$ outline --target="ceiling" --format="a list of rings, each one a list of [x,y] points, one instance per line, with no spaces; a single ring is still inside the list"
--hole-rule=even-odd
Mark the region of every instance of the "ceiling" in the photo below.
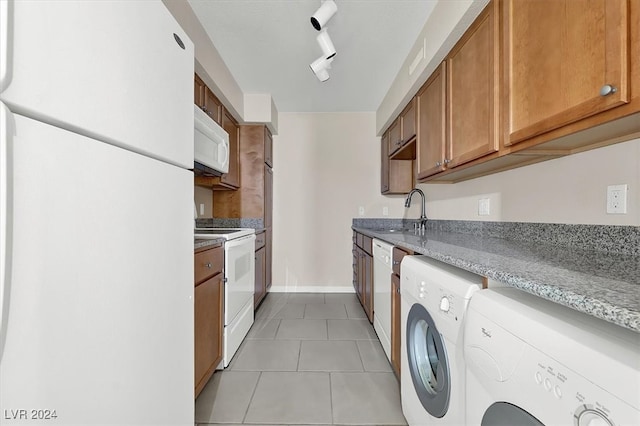
[[[328,82],[319,82],[308,65],[323,53],[316,41],[318,33],[310,24],[310,17],[321,4],[321,0],[188,0],[191,6],[224,61],[244,93],[269,93],[280,112],[347,112],[376,111],[396,76],[435,5],[438,0],[334,0],[339,10],[325,26],[337,51]]]

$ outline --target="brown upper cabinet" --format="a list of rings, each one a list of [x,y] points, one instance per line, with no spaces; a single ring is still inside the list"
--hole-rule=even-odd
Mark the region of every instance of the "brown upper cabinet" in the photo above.
[[[418,125],[417,178],[422,180],[443,171],[448,170],[498,151],[500,144],[498,93],[499,83],[499,61],[498,26],[495,19],[498,15],[497,2],[493,1],[481,14],[454,47],[445,60],[428,79],[416,96],[418,108]]]
[[[417,143],[407,143],[389,154],[391,159],[414,159],[415,177],[420,182],[457,182],[632,139],[640,133],[640,55],[632,53],[640,51],[640,2],[623,0],[492,0],[417,93]],[[397,132],[396,125],[402,129],[400,115],[387,132]],[[394,148],[392,135],[389,147]]]
[[[390,159],[388,150],[389,148],[389,130],[381,137],[381,194],[406,194],[414,187],[413,172],[413,165],[414,163],[412,159],[407,160],[401,159]]]
[[[446,60],[447,90],[447,148],[444,163],[447,168],[453,168],[459,165],[498,151],[499,147],[499,113],[498,102],[499,74],[499,60],[498,27],[496,20],[498,16],[498,2],[494,0],[481,14],[454,47]]]
[[[417,95],[418,115],[418,132],[417,179],[423,179],[444,170],[446,147],[446,62],[443,62],[429,78]]]
[[[505,87],[505,117],[509,118],[505,145],[511,145],[628,103],[630,98],[630,81],[632,77],[629,59],[631,54],[630,23],[630,2],[638,8],[638,1],[618,0],[595,1],[583,0],[505,0],[503,13],[504,27]],[[636,26],[633,31],[637,33],[640,29]],[[639,47],[635,46],[636,57]]]
[[[198,106],[214,120],[219,124],[222,125],[222,117],[223,105],[201,79],[196,73],[194,80],[195,80],[194,89],[194,103]]]
[[[413,147],[413,154],[410,149],[402,149],[406,144],[414,139],[416,135],[416,115],[417,111],[415,98],[413,98],[390,127],[388,133],[389,155],[395,159],[412,159],[415,155],[415,147]]]

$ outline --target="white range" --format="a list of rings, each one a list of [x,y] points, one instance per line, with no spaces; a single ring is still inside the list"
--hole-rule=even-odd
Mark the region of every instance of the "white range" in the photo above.
[[[226,368],[253,324],[254,318],[255,261],[255,230],[251,228],[195,228],[195,238],[204,239],[224,238],[224,309],[223,360],[218,369]]]

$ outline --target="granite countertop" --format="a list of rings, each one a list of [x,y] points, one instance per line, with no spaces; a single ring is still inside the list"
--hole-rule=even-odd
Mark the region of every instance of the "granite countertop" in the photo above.
[[[411,230],[396,232],[354,223],[351,228],[368,236],[386,241],[391,244],[409,249],[421,254],[523,290],[533,294],[635,331],[640,332],[640,256],[635,251],[637,246],[632,247],[630,253],[608,252],[572,246],[563,246],[537,241],[514,240],[470,233],[449,232],[436,229],[427,229],[424,235],[417,235]],[[632,244],[637,245],[637,227],[629,227],[632,231]]]
[[[222,243],[226,240],[224,238],[206,239],[196,239],[198,238],[194,239],[194,250],[196,250],[200,248],[211,246],[218,244]]]

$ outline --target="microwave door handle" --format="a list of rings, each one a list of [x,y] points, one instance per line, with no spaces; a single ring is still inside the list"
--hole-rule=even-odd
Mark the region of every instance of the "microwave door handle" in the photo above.
[[[218,146],[222,148],[223,150],[223,156],[222,154],[223,161],[220,163],[224,164],[228,164],[229,158],[229,150],[228,145],[223,143]]]

